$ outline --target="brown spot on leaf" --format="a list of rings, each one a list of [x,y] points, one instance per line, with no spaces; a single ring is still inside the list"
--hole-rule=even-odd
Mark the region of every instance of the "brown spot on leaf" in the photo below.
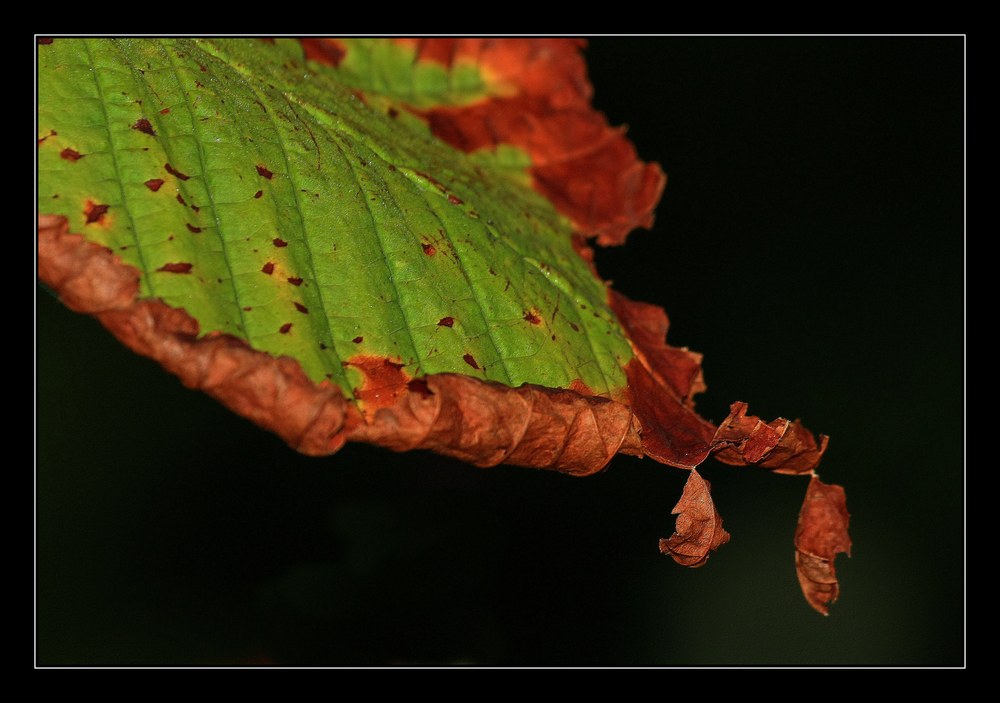
[[[387,111],[388,116],[393,119],[397,118],[399,114],[398,110],[392,107],[389,107]]]
[[[284,240],[278,237],[277,237],[272,240],[273,246],[280,248],[287,247],[288,243]]]
[[[309,312],[308,308],[304,305],[298,302],[295,302],[294,305],[297,311],[304,314],[308,314]]]
[[[37,143],[39,147],[49,138],[53,136],[57,136],[58,132],[54,130],[50,130],[48,134],[38,138]]]
[[[176,263],[167,263],[156,270],[156,271],[183,274],[189,274],[194,266],[190,263],[184,262],[178,262]]]
[[[442,318],[438,321],[437,325],[451,328],[454,324],[454,318],[451,316],[447,316]]]
[[[169,108],[164,108],[160,110],[160,114],[165,115],[170,113],[170,108],[168,107]]]
[[[678,515],[674,534],[668,539],[661,539],[659,545],[661,553],[670,555],[678,564],[695,568],[702,566],[707,562],[710,553],[729,541],[730,535],[723,529],[722,520],[712,501],[710,493],[710,484],[701,477],[696,470],[692,468],[681,497],[671,513]]]
[[[524,311],[523,319],[533,325],[537,325],[541,324],[542,320],[534,310]]]
[[[278,329],[281,334],[288,334],[294,324],[289,322],[284,324]]]
[[[183,181],[189,180],[190,176],[174,168],[170,163],[166,163],[164,167],[167,172]]]
[[[273,272],[276,265],[272,262],[267,262],[262,266],[261,271],[266,274],[270,276]]]
[[[467,353],[463,355],[463,359],[468,365],[477,370],[481,369],[472,354]]]
[[[295,286],[301,286],[303,282],[303,279],[299,277],[288,277],[287,282]]]
[[[578,332],[579,330],[579,326],[572,322],[569,322],[570,325],[573,330]]]
[[[834,566],[835,558],[838,553],[845,553],[850,556],[851,542],[848,532],[849,520],[844,489],[840,486],[823,484],[816,475],[812,476],[802,507],[795,535],[796,557],[796,568],[799,582],[806,600],[816,610],[824,615],[828,615],[828,605],[838,600],[839,586]]]
[[[144,185],[150,190],[154,192],[158,191],[165,181],[162,179],[152,179],[145,181]]]
[[[253,197],[258,199],[262,197],[263,193],[263,191],[262,190],[258,190],[254,195]]]
[[[364,339],[363,336],[357,336],[351,340],[353,343],[358,344],[362,343]]]
[[[202,228],[186,223],[186,226],[189,231],[193,233],[200,233],[202,230]]]
[[[253,310],[252,306],[246,306],[242,308],[244,312],[245,311],[248,312]]]
[[[139,118],[131,127],[131,128],[152,136],[156,136],[156,133],[152,125],[148,119],[144,118]]]
[[[60,158],[73,162],[77,161],[85,156],[77,151],[73,149],[69,148],[64,148],[60,153]]]
[[[409,392],[417,394],[425,399],[431,397],[433,394],[427,382],[424,378],[410,380],[407,385]]]
[[[84,207],[83,213],[85,217],[86,224],[103,223],[106,214],[109,209],[109,205],[95,203],[91,200],[87,200]]]
[[[37,45],[51,45],[54,40],[50,37],[37,37]]]
[[[180,193],[177,193],[175,197],[177,201],[181,204],[186,207],[187,206],[187,202],[186,201]]]
[[[436,248],[432,245],[428,243],[424,243],[421,245],[424,253],[429,256],[434,256],[436,252]]]
[[[273,173],[269,169],[262,165],[259,164],[255,167],[259,175],[267,179],[273,179]]]
[[[456,205],[463,204],[463,200],[457,196],[453,194],[448,194],[448,201],[452,204]]]

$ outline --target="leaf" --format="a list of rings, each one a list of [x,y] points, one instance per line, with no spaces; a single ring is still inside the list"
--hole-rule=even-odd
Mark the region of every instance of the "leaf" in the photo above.
[[[722,520],[712,500],[710,493],[711,484],[704,480],[696,470],[692,469],[683,491],[681,498],[671,512],[678,515],[674,534],[668,539],[660,539],[659,546],[661,553],[670,555],[678,564],[695,568],[702,566],[708,561],[710,551],[716,550],[730,540],[730,535],[722,526]]]
[[[848,532],[849,520],[844,489],[840,486],[823,484],[817,476],[812,476],[800,513],[795,535],[797,575],[803,592],[810,605],[823,615],[828,615],[828,605],[838,600],[839,586],[834,566],[835,557],[839,553],[845,553],[850,556],[851,542]]]
[[[719,429],[694,412],[694,396],[705,389],[699,354],[666,344],[668,321],[663,309],[613,293],[596,272],[587,237],[603,245],[621,244],[633,227],[647,226],[666,179],[657,165],[640,162],[630,142],[590,106],[591,91],[577,42],[559,39],[324,40],[54,39],[39,45],[39,276],[71,308],[94,315],[122,342],[309,455],[330,455],[351,439],[398,450],[428,449],[481,466],[508,463],[586,475],[602,470],[616,453],[627,453],[692,470],[677,511],[677,532],[660,546],[680,562],[698,566],[727,539],[705,483],[693,469],[713,453],[729,464],[756,464],[783,473],[812,473],[827,445],[795,421],[762,422],[738,402]]]

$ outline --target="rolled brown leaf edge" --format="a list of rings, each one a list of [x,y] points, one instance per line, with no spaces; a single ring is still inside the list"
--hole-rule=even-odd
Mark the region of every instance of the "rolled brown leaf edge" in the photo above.
[[[660,540],[660,550],[681,565],[699,567],[729,538],[710,496],[710,486],[694,468],[712,453],[723,462],[738,465],[756,464],[776,472],[809,475],[811,479],[795,535],[797,575],[807,602],[823,615],[840,594],[833,561],[837,553],[850,553],[849,520],[843,488],[822,483],[814,471],[828,444],[825,435],[818,441],[799,423],[779,418],[769,424],[747,413],[746,403],[733,403],[730,415],[717,428],[695,414],[690,396],[703,388],[698,355],[665,345],[666,318],[661,309],[611,293],[611,303],[631,340],[635,356],[626,368],[630,389],[621,400],[590,395],[582,391],[526,385],[515,388],[458,374],[435,374],[410,379],[394,365],[397,389],[380,395],[382,406],[360,409],[333,384],[312,382],[294,359],[259,352],[233,336],[217,333],[200,334],[199,323],[186,312],[155,299],[139,299],[139,271],[121,262],[111,251],[70,232],[65,217],[41,215],[38,221],[38,276],[71,310],[92,315],[130,350],[157,361],[189,388],[204,391],[233,411],[277,435],[300,453],[313,456],[332,455],[348,441],[362,441],[396,451],[428,450],[481,467],[509,464],[584,476],[600,472],[617,453],[645,456],[692,472],[673,513],[678,515],[673,536]]]

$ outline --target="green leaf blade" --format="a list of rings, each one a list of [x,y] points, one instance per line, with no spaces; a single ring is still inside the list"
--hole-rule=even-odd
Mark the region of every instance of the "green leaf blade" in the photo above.
[[[572,248],[570,224],[541,196],[484,160],[471,158],[369,106],[331,70],[308,65],[286,46],[236,40],[59,40],[40,49],[39,134],[59,133],[39,146],[39,211],[69,216],[72,229],[111,250],[141,273],[140,293],[184,309],[199,321],[202,334],[228,333],[271,355],[294,357],[313,381],[331,380],[350,398],[365,379],[349,362],[358,354],[401,362],[410,376],[455,372],[516,386],[526,383],[566,389],[578,380],[598,394],[614,394],[626,385],[621,367],[631,358],[630,346],[606,303],[606,290]],[[101,222],[87,222],[86,201],[108,206]],[[72,163],[59,155],[70,144],[86,156]]]

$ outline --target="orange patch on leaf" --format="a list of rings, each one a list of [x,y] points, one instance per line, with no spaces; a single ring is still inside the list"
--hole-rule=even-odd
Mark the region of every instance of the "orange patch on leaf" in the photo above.
[[[347,360],[346,365],[358,369],[364,377],[362,386],[355,390],[355,397],[365,404],[366,409],[390,407],[396,403],[399,398],[407,392],[410,377],[404,370],[404,365],[389,359],[366,355],[356,355]]]

